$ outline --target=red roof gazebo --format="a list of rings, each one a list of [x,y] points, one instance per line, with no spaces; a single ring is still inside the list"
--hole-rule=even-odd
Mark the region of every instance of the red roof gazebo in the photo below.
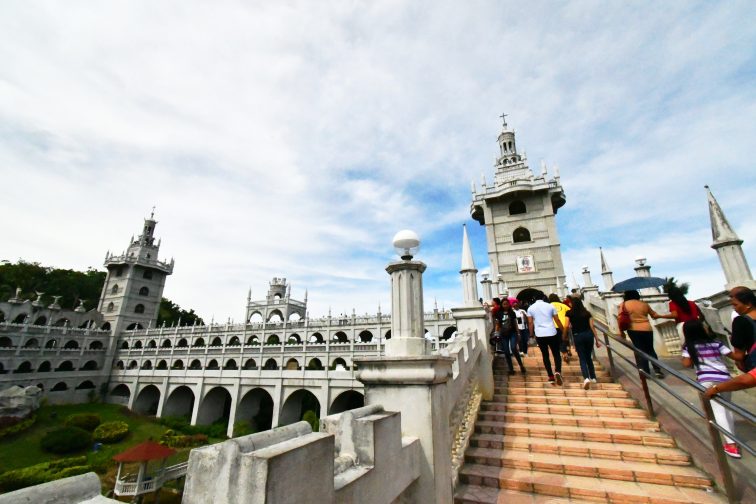
[[[132,447],[114,456],[113,460],[119,463],[114,491],[115,495],[132,495],[136,497],[146,493],[154,492],[160,489],[165,481],[180,478],[186,474],[186,463],[180,464],[166,468],[165,464],[167,458],[176,453],[176,450],[149,440]],[[121,479],[121,471],[124,463],[140,463],[137,475],[127,474]],[[160,468],[154,475],[146,475],[148,463],[154,460],[163,460]]]

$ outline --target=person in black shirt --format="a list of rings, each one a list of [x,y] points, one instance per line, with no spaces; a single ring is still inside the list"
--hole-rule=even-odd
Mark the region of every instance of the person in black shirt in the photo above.
[[[591,314],[584,306],[582,300],[575,297],[572,301],[572,308],[565,313],[566,323],[563,328],[563,338],[567,339],[568,329],[572,327],[573,338],[576,351],[578,355],[582,375],[584,379],[583,388],[588,390],[592,382],[596,382],[595,370],[592,359],[592,352],[594,340],[597,349],[601,346],[596,332]]]
[[[756,366],[756,348],[754,348],[756,341],[756,296],[750,288],[740,286],[731,289],[729,294],[731,303],[735,311],[739,316],[734,319],[732,325],[732,332],[731,343],[733,347],[733,351],[732,356],[741,370],[746,372],[752,369]]]

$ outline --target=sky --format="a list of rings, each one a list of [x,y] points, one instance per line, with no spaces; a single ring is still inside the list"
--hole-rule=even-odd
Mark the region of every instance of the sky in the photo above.
[[[751,219],[756,172],[752,149],[756,135],[756,2],[680,2],[333,1],[309,2],[84,1],[50,2],[8,0],[0,4],[0,174],[2,182],[0,260],[26,260],[63,268],[101,268],[106,251],[122,252],[154,205],[162,258],[177,261],[163,295],[210,321],[243,320],[248,288],[254,300],[262,298],[272,277],[287,277],[296,300],[308,290],[310,315],[390,311],[390,285],[385,266],[397,258],[390,241],[400,229],[415,229],[423,242],[416,258],[428,264],[424,279],[426,309],[454,307],[461,302],[460,266],[462,225],[468,227],[478,270],[488,268],[484,228],[470,218],[470,182],[492,177],[502,112],[516,132],[519,151],[526,151],[532,169],[558,164],[567,202],[556,216],[566,275],[582,283],[581,266],[590,266],[594,282],[601,285],[598,247],[602,246],[617,281],[633,275],[633,258],[643,254],[657,276],[673,276],[690,284],[693,299],[723,290],[725,280],[711,242],[705,184],[709,185],[741,239],[746,256],[756,268],[756,223]]]

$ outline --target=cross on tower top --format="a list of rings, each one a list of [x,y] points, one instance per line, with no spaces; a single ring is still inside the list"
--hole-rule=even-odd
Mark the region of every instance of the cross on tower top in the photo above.
[[[151,221],[154,217],[154,212],[156,207],[153,205],[151,212],[150,220],[151,218]]]
[[[507,126],[506,117],[510,114],[503,113],[503,114],[498,117],[501,117],[503,122],[503,126],[505,127]]]

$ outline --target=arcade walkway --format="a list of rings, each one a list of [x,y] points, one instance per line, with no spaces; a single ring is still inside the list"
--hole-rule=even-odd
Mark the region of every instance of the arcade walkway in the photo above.
[[[460,504],[487,503],[517,504],[522,503],[634,502],[666,504],[694,502],[700,504],[728,502],[721,494],[712,490],[713,482],[709,476],[694,466],[689,455],[677,447],[674,439],[662,431],[658,422],[650,420],[645,410],[597,363],[597,382],[587,391],[583,389],[577,357],[563,367],[564,387],[547,384],[538,348],[531,348],[524,362],[529,374],[508,376],[503,359],[495,364],[496,391],[493,401],[483,403],[460,476],[455,502]]]

